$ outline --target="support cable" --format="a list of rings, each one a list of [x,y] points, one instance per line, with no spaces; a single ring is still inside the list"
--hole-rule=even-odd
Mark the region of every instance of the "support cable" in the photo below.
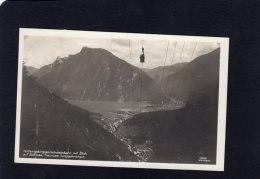
[[[175,51],[176,51],[177,42],[176,40],[173,51],[173,55],[170,65],[172,65],[174,60]],[[168,72],[166,76],[166,79],[165,92],[167,89],[169,78],[168,77],[169,73],[169,69],[167,72]]]
[[[142,105],[141,107],[142,103],[142,77],[143,73],[142,75],[143,71],[143,63],[141,63],[141,73],[140,78],[141,76],[140,85],[140,102],[139,106],[140,108],[140,112],[142,112]],[[143,50],[143,39],[142,41],[142,52]]]
[[[163,78],[164,74],[164,70],[167,58],[168,53],[169,41],[168,42],[166,52],[165,58],[163,66],[162,75],[160,85],[160,89],[162,89]]]
[[[177,73],[180,69],[180,64],[182,60],[183,51],[185,46],[185,41],[184,41],[181,53],[179,60],[177,64],[178,65],[179,63],[179,70],[178,68]],[[178,67],[177,65],[176,69]]]
[[[143,74],[143,63],[141,63],[141,75],[140,88],[140,112],[142,112],[142,105],[141,107],[142,101],[142,80],[143,76],[142,78]]]
[[[133,71],[130,71],[131,82],[130,89],[131,87],[130,91],[130,95],[129,100],[132,96],[133,98]],[[131,42],[129,39],[129,62],[130,66],[132,62],[132,55],[131,46]],[[131,67],[130,70],[132,69]]]
[[[197,47],[197,43],[196,41],[195,46],[192,53],[190,61],[191,59],[192,61],[194,54],[194,53]]]

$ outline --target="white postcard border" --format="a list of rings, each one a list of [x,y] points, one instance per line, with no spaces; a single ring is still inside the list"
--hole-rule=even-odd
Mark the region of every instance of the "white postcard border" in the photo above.
[[[17,87],[17,97],[16,120],[15,143],[15,149],[14,162],[17,163],[43,164],[64,165],[88,166],[109,167],[138,168],[157,169],[167,169],[190,170],[224,171],[225,142],[226,122],[227,89],[228,69],[229,38],[219,37],[192,36],[172,35],[145,34],[131,33],[103,32],[86,31],[66,30],[40,29],[23,28],[19,28],[19,49],[18,64]],[[50,159],[21,158],[19,157],[20,137],[20,125],[21,105],[22,83],[23,52],[24,42],[24,36],[29,36],[67,37],[96,38],[109,39],[113,38],[117,39],[144,40],[188,41],[205,42],[216,42],[220,44],[220,55],[219,90],[218,120],[217,137],[217,149],[216,164],[192,164],[170,163],[133,162],[103,161],[79,160]]]

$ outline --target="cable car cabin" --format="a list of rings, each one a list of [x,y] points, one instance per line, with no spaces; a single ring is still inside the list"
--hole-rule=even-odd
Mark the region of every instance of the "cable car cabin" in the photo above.
[[[142,46],[142,54],[140,56],[140,62],[142,63],[146,62],[145,61],[144,48]]]
[[[140,62],[143,63],[145,62],[145,58],[144,54],[141,54],[140,57]]]

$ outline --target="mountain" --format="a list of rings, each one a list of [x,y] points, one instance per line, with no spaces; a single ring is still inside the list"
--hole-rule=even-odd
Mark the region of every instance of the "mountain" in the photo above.
[[[22,158],[22,151],[25,150],[55,151],[76,152],[80,152],[87,153],[84,159],[87,160],[110,160],[137,161],[136,157],[128,151],[127,147],[112,135],[93,121],[96,115],[88,111],[83,110],[79,108],[69,104],[61,98],[43,87],[31,77],[24,75],[23,80],[22,93],[21,114],[20,153]]]
[[[38,69],[34,67],[30,66],[26,66],[26,67],[28,74],[29,75],[33,75]]]
[[[187,101],[188,98],[192,98],[192,95],[196,93],[203,95],[207,98],[211,98],[211,102],[217,102],[211,97],[217,95],[218,91],[219,77],[219,68],[220,52],[219,48],[207,54],[198,57],[186,65],[179,71],[174,74],[169,76],[167,80],[168,80],[168,85],[164,92],[169,95],[182,100]]]
[[[74,55],[70,55],[65,58],[58,58],[53,64],[47,65],[39,69],[35,74],[41,84],[47,88],[53,91],[63,98],[78,100],[89,100],[112,101],[140,101],[140,92],[142,88],[142,100],[154,103],[160,102],[164,98],[161,93],[159,86],[144,72],[143,72],[138,68],[115,56],[108,51],[100,48],[95,49],[86,47],[83,47],[81,51]]]
[[[149,141],[152,151],[151,157],[147,160],[148,162],[171,163],[198,163],[202,164],[204,163],[199,161],[200,157],[204,157],[208,160],[207,164],[214,164],[216,160],[217,120],[217,106],[203,106],[203,108],[197,108],[192,105],[188,105],[181,109],[166,111],[161,111],[142,113],[135,116],[125,121],[116,131],[117,135],[121,136],[127,140],[131,141],[131,145],[136,146],[145,146]]]
[[[178,97],[186,101],[185,107],[176,110],[162,111],[142,113],[134,116],[126,121],[117,129],[116,134],[126,139],[131,141],[132,145],[137,146],[145,146],[146,143],[150,143],[152,154],[148,161],[149,162],[163,162],[186,163],[212,164],[216,163],[217,124],[218,118],[218,87],[219,61],[220,49],[217,49],[209,53],[195,59],[173,75],[169,75],[169,88],[167,93],[175,97]],[[201,158],[207,159],[204,161],[200,161]]]
[[[173,65],[162,67],[164,66],[160,66],[152,69],[146,69],[144,70],[159,86],[161,83],[165,84],[166,82],[165,78],[166,79],[169,76],[176,73],[178,71],[182,69],[187,63],[185,62],[181,63],[178,63]],[[163,74],[163,78],[162,80],[162,76]]]

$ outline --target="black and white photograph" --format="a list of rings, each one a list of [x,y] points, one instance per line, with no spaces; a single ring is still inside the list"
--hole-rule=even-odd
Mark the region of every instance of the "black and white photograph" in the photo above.
[[[225,136],[229,38],[215,37],[145,34],[64,30],[38,29],[21,28],[19,38],[19,56],[16,123],[15,163],[24,163],[89,166],[166,169],[224,171]]]

